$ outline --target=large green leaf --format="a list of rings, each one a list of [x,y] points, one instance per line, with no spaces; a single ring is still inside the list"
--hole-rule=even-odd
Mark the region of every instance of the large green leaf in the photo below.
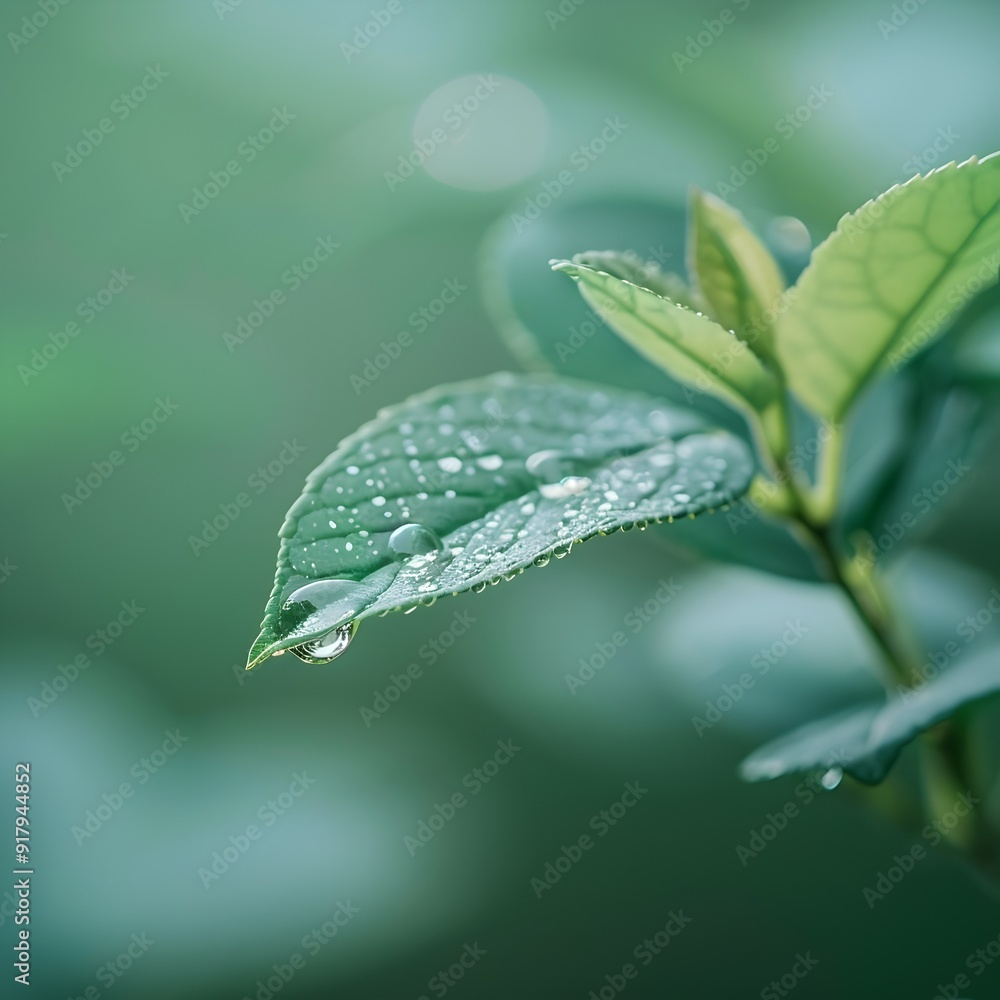
[[[773,353],[772,325],[777,313],[785,287],[785,281],[770,251],[750,230],[740,214],[715,195],[696,190],[692,194],[688,251],[689,269],[713,317],[725,328],[733,331],[763,357],[771,357]]]
[[[904,746],[925,731],[950,717],[963,706],[1000,692],[1000,649],[994,646],[980,651],[955,665],[917,691],[911,691],[882,705],[874,704],[852,709],[802,727],[762,747],[745,759],[741,766],[742,777],[751,781],[772,779],[791,773],[820,769],[838,768],[865,783],[876,784],[885,778]]]
[[[753,461],[744,443],[726,433],[705,433],[702,418],[650,397],[582,383],[527,376],[497,375],[484,380],[441,387],[386,411],[343,442],[309,477],[304,491],[283,524],[275,583],[248,666],[286,649],[305,645],[368,617],[431,602],[438,597],[495,583],[597,534],[713,510],[743,494],[753,473]],[[394,531],[411,524],[408,553]],[[291,596],[309,584],[318,597]],[[439,539],[443,549],[427,544]]]
[[[983,160],[972,158],[959,166],[953,163],[894,188],[841,219],[836,231],[814,252],[811,264],[802,275],[776,328],[777,351],[792,390],[816,415],[840,422],[861,389],[880,371],[900,368],[941,333],[942,329],[979,291],[995,282],[1000,254],[1000,156],[995,154]]]
[[[564,272],[577,281],[584,297],[609,325],[641,353],[679,380],[698,391],[711,393],[740,408],[761,412],[774,402],[780,390],[777,379],[741,340],[706,316],[683,307],[646,289],[574,261],[553,261],[553,269]]]

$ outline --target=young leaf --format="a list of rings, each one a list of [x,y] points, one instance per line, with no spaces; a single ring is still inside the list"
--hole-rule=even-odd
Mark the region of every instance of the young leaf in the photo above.
[[[1000,692],[1000,650],[994,648],[983,650],[951,668],[918,691],[910,691],[881,705],[870,705],[853,709],[802,727],[760,748],[743,761],[740,774],[748,781],[766,780],[796,772],[837,767],[868,784],[877,784],[885,778],[904,746],[923,732],[948,718],[965,705]]]
[[[776,328],[776,349],[792,390],[817,415],[839,423],[862,388],[882,369],[897,370],[937,337],[945,326],[979,291],[995,282],[1000,255],[1000,154],[980,160],[974,157],[961,165],[951,164],[897,186],[841,220],[836,231],[814,252],[811,264],[802,275]]]
[[[650,397],[581,383],[526,376],[497,375],[483,380],[441,387],[387,410],[342,443],[312,474],[282,526],[276,579],[248,668],[277,652],[306,644],[367,617],[431,602],[438,597],[495,583],[595,535],[709,510],[726,504],[745,490],[753,473],[753,459],[744,443],[725,433],[705,433],[701,419]],[[314,597],[291,597],[309,584]]]
[[[695,189],[691,198],[689,244],[689,270],[708,306],[708,310],[722,326],[733,331],[762,357],[774,357],[772,325],[785,288],[785,281],[777,264],[767,247],[751,232],[740,214],[714,195]]]
[[[565,272],[577,281],[584,297],[612,328],[641,353],[677,379],[698,390],[715,394],[736,407],[762,412],[776,399],[779,391],[778,381],[745,344],[706,316],[687,309],[650,291],[608,274],[571,261],[552,262],[553,269]]]
[[[587,251],[573,255],[573,262],[608,274],[644,288],[687,308],[698,309],[702,305],[693,291],[677,273],[662,271],[656,262],[643,260],[632,251]]]

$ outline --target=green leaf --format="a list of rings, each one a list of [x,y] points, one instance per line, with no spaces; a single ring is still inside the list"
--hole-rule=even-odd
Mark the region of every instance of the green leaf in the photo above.
[[[766,745],[746,758],[741,766],[741,775],[748,781],[766,780],[797,772],[838,767],[866,784],[877,784],[885,778],[904,746],[928,729],[947,719],[964,706],[1000,692],[1000,649],[995,647],[980,651],[952,667],[917,691],[910,691],[881,705],[874,704],[852,709],[802,727]]]
[[[897,186],[841,220],[836,231],[814,252],[812,261],[796,285],[789,306],[778,321],[775,346],[793,392],[818,415],[839,423],[863,387],[882,370],[898,370],[935,338],[974,295],[995,282],[1000,254],[1000,156],[995,154],[983,160],[973,158],[960,165],[951,164]]]
[[[497,375],[479,381],[440,387],[385,411],[346,440],[308,477],[304,493],[289,511],[282,530],[275,583],[248,667],[284,649],[300,646],[373,615],[411,608],[450,593],[482,589],[595,535],[712,510],[742,494],[753,473],[753,459],[744,443],[726,433],[705,433],[702,418],[647,396],[587,384],[528,376]],[[425,538],[437,536],[445,547],[402,555],[389,544],[394,531],[408,524],[423,526]],[[316,581],[335,581],[321,599],[288,601],[293,592]]]
[[[771,358],[774,352],[772,326],[786,286],[779,267],[768,249],[751,231],[740,214],[714,195],[695,189],[691,196],[690,233],[688,248],[689,269],[712,316],[725,328],[733,331],[762,357]]]
[[[693,309],[700,308],[702,304],[680,275],[673,272],[664,272],[655,261],[645,261],[632,251],[587,251],[573,255],[573,262],[604,272],[649,290],[680,305]]]
[[[743,343],[708,317],[685,308],[648,290],[572,261],[552,262],[553,269],[565,272],[577,281],[584,297],[612,328],[641,353],[679,380],[700,391],[713,393],[738,408],[762,412],[777,398],[779,387],[777,379]]]

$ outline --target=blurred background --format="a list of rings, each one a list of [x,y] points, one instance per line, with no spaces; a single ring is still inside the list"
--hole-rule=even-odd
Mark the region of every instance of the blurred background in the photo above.
[[[841,214],[920,170],[1000,148],[993,2],[795,4],[778,0],[658,3],[647,0],[508,0],[503,5],[422,0],[174,0],[170,3],[8,0],[2,12],[5,145],[0,200],[2,532],[0,544],[0,734],[5,760],[4,829],[12,829],[14,762],[32,762],[33,988],[40,997],[392,997],[785,996],[817,997],[934,997],[965,971],[974,997],[997,995],[1000,966],[969,972],[965,959],[1000,936],[1000,907],[961,864],[937,849],[873,908],[863,896],[915,837],[872,817],[845,787],[821,795],[793,781],[748,788],[735,777],[740,758],[773,735],[871,692],[870,652],[838,599],[801,569],[777,577],[758,569],[708,562],[692,526],[615,536],[499,587],[365,624],[346,656],[322,668],[287,657],[242,671],[272,583],[278,528],[308,472],[377,409],[437,383],[533,365],[670,392],[593,323],[571,287],[545,261],[586,249],[629,249],[683,268],[682,202],[691,183],[723,195],[766,235],[792,277]],[[993,463],[984,461],[921,522],[920,547],[893,565],[898,590],[932,646],[985,604],[1000,574]],[[769,675],[725,710],[724,686],[760,654],[775,660]],[[791,818],[755,857],[737,853],[780,812]],[[0,887],[4,950],[14,942],[10,886]],[[985,309],[974,322],[989,333],[997,316]],[[987,419],[984,456],[998,441]]]

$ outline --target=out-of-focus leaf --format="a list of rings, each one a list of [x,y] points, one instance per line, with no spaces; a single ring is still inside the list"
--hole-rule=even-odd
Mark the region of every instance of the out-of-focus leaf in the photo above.
[[[767,780],[791,773],[838,767],[864,783],[877,784],[885,778],[904,746],[925,731],[950,717],[964,706],[1000,692],[1000,648],[994,647],[979,651],[927,683],[923,688],[892,699],[883,705],[865,705],[807,725],[762,747],[745,759],[741,766],[741,775],[748,781]]]
[[[689,268],[712,316],[725,328],[733,331],[763,357],[773,357],[773,335],[771,330],[786,282],[768,248],[752,232],[740,214],[716,196],[695,189],[692,195],[689,245],[688,250]]]

